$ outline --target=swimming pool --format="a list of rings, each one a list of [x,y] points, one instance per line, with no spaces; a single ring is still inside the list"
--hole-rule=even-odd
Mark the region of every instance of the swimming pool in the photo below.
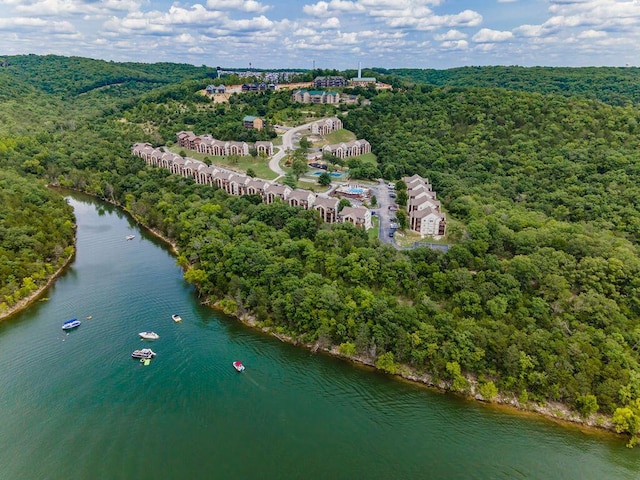
[[[337,172],[332,172],[328,174],[333,177],[341,177],[342,175],[341,173]],[[318,176],[326,172],[313,172],[312,175]]]

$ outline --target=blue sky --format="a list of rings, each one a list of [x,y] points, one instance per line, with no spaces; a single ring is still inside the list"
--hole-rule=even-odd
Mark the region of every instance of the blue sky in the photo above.
[[[72,55],[118,61],[174,62],[208,66],[270,68],[357,68],[359,61],[365,67],[448,68],[471,65],[576,66],[639,66],[640,0],[207,0],[195,1],[105,0],[0,0],[0,56],[26,53]]]

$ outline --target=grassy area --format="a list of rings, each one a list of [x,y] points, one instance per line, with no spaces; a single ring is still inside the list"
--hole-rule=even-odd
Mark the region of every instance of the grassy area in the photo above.
[[[247,156],[243,157],[237,157],[237,163],[232,163],[227,156],[214,156],[203,154],[193,151],[184,149],[175,145],[168,149],[177,154],[180,154],[180,151],[184,151],[187,156],[204,162],[211,165],[217,165],[227,169],[245,173],[250,167],[254,171],[256,177],[267,180],[271,180],[277,177],[277,174],[270,169],[268,165],[268,158]]]
[[[316,182],[307,181],[304,179],[300,179],[297,183],[297,188],[308,190],[317,193],[322,193],[328,191],[330,187],[327,187],[320,185]]]
[[[356,157],[352,157],[355,158],[359,159],[364,163],[368,163],[373,165],[376,166],[378,165],[376,155],[372,153],[367,153]]]
[[[421,242],[439,244],[450,244],[452,240],[445,237],[437,240],[431,237],[427,236],[423,237],[419,234],[409,230],[403,231],[405,232],[396,231],[395,236],[395,240],[398,245],[402,247],[406,247],[413,246],[417,242]]]
[[[377,216],[372,216],[372,222],[373,228],[369,229],[367,233],[368,233],[369,240],[370,239],[374,239],[378,238],[379,234],[379,225],[380,221],[378,216],[376,215]]]
[[[341,129],[330,133],[324,136],[324,137],[328,144],[334,144],[356,140],[355,134],[348,130],[344,129]]]
[[[281,135],[279,135],[275,138],[274,138],[271,140],[274,146],[281,146],[283,141]]]

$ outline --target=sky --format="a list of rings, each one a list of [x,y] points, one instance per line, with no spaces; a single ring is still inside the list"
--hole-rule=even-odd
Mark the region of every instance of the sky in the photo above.
[[[32,53],[77,56],[116,61],[185,63],[227,68],[333,68],[341,70],[363,67],[444,69],[463,66],[492,65],[549,66],[640,66],[640,0],[200,0],[0,0],[0,56]]]

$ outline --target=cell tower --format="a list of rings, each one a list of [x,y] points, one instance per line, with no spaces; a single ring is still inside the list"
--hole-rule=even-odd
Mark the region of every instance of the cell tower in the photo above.
[[[362,78],[361,75],[361,62],[359,62],[358,67],[358,74],[357,78]]]

